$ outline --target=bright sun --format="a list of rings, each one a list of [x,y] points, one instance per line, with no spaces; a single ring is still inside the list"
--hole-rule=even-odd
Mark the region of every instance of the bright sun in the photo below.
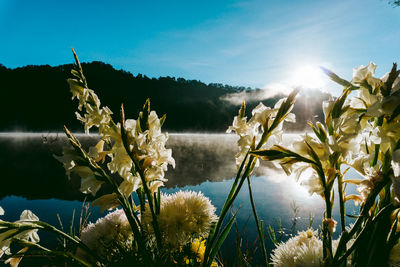
[[[311,65],[305,65],[294,70],[291,83],[295,86],[298,86],[304,89],[319,89],[323,88],[326,84],[326,78],[322,71],[319,67]]]

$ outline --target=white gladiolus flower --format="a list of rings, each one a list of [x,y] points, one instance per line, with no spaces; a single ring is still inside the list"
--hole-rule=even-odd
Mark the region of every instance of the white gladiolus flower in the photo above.
[[[332,97],[331,95],[330,98],[328,101],[323,101],[322,103],[322,107],[325,119],[328,117],[332,110],[333,106],[335,102]]]
[[[74,167],[73,171],[81,177],[81,184],[80,191],[85,194],[89,194],[89,193],[95,196],[97,192],[100,188],[101,186],[104,182],[103,181],[99,181],[96,177],[96,173],[93,172],[89,167],[85,166],[77,166],[75,167]]]
[[[11,238],[21,239],[35,243],[39,242],[40,239],[37,233],[38,229],[25,230],[16,234],[14,234],[18,232],[18,229],[9,229],[11,230],[1,231],[0,238],[0,259],[4,254],[11,255],[10,246],[11,242]],[[26,222],[28,223],[34,221],[39,221],[39,218],[29,210],[24,210],[20,216],[20,220],[15,222],[22,224]],[[6,228],[0,226],[0,230]]]
[[[393,152],[392,157],[391,165],[393,170],[393,176],[391,176],[392,181],[393,185],[394,201],[397,203],[395,204],[400,204],[400,149],[398,149]]]
[[[297,163],[292,166],[292,173],[295,177],[296,181],[297,181],[308,190],[309,194],[312,195],[315,193],[319,195],[323,195],[324,189],[322,184],[320,178],[317,173],[309,164],[305,163]]]
[[[63,164],[64,168],[66,172],[67,177],[70,179],[70,176],[73,169],[76,165],[75,161],[79,159],[81,159],[82,158],[78,156],[73,148],[67,147],[63,147],[63,154],[64,155],[60,156],[53,155],[53,157]]]
[[[252,110],[252,118],[247,122],[247,117],[243,117],[235,116],[232,125],[228,128],[226,132],[229,133],[233,131],[239,136],[238,144],[239,150],[235,157],[237,167],[239,167],[246,155],[249,150],[252,146],[256,146],[260,141],[262,133],[264,132],[264,128],[270,128],[275,118],[280,107],[285,100],[286,99],[281,99],[275,104],[274,108],[266,107],[264,104],[260,103]],[[282,122],[272,131],[270,138],[280,143],[281,141],[283,131],[282,130]],[[291,113],[286,116],[285,121],[291,122],[295,122],[295,115]],[[255,164],[256,168],[259,165],[259,161],[260,160],[256,159]],[[268,143],[264,145],[265,147]]]
[[[353,69],[353,77],[352,82],[356,84],[361,84],[364,82],[366,82],[374,89],[382,85],[382,81],[380,79],[373,77],[374,74],[377,67],[374,63],[371,62],[366,66],[361,65],[360,67]]]
[[[360,196],[356,196],[352,195],[348,196],[348,199],[356,200],[355,201],[357,205],[359,201],[364,202],[370,194],[374,189],[377,184],[383,180],[383,176],[382,172],[372,167],[365,167],[365,179],[361,180],[351,179],[345,180],[344,182],[353,184],[357,185],[357,192],[360,193]]]
[[[85,132],[89,134],[89,129],[94,126],[99,128],[99,133],[102,139],[95,147],[90,148],[88,155],[96,161],[104,161],[107,154],[111,159],[107,166],[111,173],[118,173],[123,180],[119,187],[122,193],[128,196],[140,186],[142,182],[136,171],[132,171],[134,163],[131,157],[127,152],[121,136],[121,125],[113,122],[111,117],[112,111],[107,107],[100,107],[100,101],[94,91],[83,87],[83,82],[75,79],[70,79],[69,81],[73,98],[78,98],[80,102],[78,109],[81,111],[83,106],[86,110],[84,115],[77,113],[77,118],[84,123]],[[164,173],[167,169],[168,163],[175,167],[175,162],[172,156],[172,150],[164,148],[169,136],[161,132],[161,123],[155,111],[150,111],[145,121],[146,129],[140,129],[139,121],[129,119],[125,121],[125,127],[128,147],[139,164],[146,163],[146,165],[140,166],[135,166],[141,168],[149,187],[155,190],[165,182]],[[77,166],[77,162],[76,153],[66,151],[62,157],[56,157],[59,161],[63,163],[68,177],[71,172],[75,172],[82,177],[81,186],[82,193],[92,193],[94,196],[103,182],[96,179],[96,174],[91,171],[88,167]],[[110,151],[103,151],[104,143],[106,143],[110,146]]]
[[[59,156],[53,155],[59,162],[63,163],[66,173],[69,179],[72,171],[81,177],[81,186],[80,191],[86,194],[91,193],[94,197],[101,186],[104,182],[96,179],[96,175],[100,175],[93,172],[89,167],[85,166],[80,166],[75,162],[84,160],[79,156],[77,154],[75,150],[71,148],[63,148],[63,155]]]
[[[120,204],[118,197],[116,193],[111,193],[113,194],[107,194],[100,197],[91,202],[93,206],[99,206],[101,210],[102,214],[107,208],[107,210],[111,210],[117,208]]]
[[[111,111],[108,107],[100,108],[102,109],[96,108],[91,107],[93,106],[87,105],[86,109],[87,113],[86,113],[83,118],[79,113],[76,112],[77,119],[83,122],[84,124],[85,133],[88,134],[91,127],[95,126],[100,128],[101,125],[108,125],[108,124],[111,120],[111,116],[109,116],[113,113]]]
[[[0,205],[0,215],[4,215],[4,210]]]

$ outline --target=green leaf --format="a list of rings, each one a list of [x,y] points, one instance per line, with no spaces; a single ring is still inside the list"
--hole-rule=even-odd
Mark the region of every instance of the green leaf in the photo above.
[[[394,110],[392,114],[388,120],[389,123],[393,121],[399,114],[400,116],[400,105],[398,105]]]
[[[268,161],[286,158],[287,154],[281,151],[272,149],[261,149],[259,150],[258,150],[250,152],[250,154],[255,156],[260,157],[265,160],[270,160]]]
[[[323,67],[320,67],[324,73],[330,77],[330,79],[339,84],[347,88],[350,88],[354,86],[350,83],[350,82],[346,80],[341,78],[333,72]]]
[[[286,160],[282,163],[286,164],[298,162],[304,162],[313,164],[317,163],[312,160],[304,157],[290,150],[278,145],[274,145],[272,149],[263,149],[252,151],[251,150],[250,154],[257,157],[261,157],[262,159],[271,161],[272,160],[279,160],[283,159]]]
[[[160,119],[160,127],[162,127],[166,119],[166,114],[164,114]]]
[[[332,119],[334,119],[338,118],[346,111],[348,107],[344,108],[343,107],[344,104],[346,99],[350,92],[349,90],[345,90],[340,97],[336,100],[332,109]]]
[[[228,223],[223,230],[221,234],[218,238],[215,245],[212,249],[209,257],[207,260],[207,265],[205,266],[211,266],[212,262],[223,243],[230,231],[237,215],[238,211],[236,211],[236,212],[232,217]]]
[[[243,118],[245,115],[246,105],[244,100],[241,105],[241,109],[240,107],[238,115],[239,118]]]
[[[140,128],[142,132],[146,131],[149,127],[148,126],[148,117],[150,113],[150,99],[147,99],[142,109],[142,110],[139,115],[139,120]]]
[[[397,70],[397,64],[395,63],[393,63],[393,65],[388,77],[387,81],[385,82],[381,88],[381,92],[384,97],[386,97],[390,95],[393,84],[395,80],[399,75],[400,74],[400,70]]]
[[[286,117],[293,107],[297,93],[300,91],[298,90],[293,90],[286,99],[281,105],[271,126],[269,129],[269,131],[273,131]]]
[[[316,127],[310,122],[308,122],[309,126],[310,126],[317,137],[322,143],[325,143],[327,137],[326,132],[321,124],[322,123],[317,123],[317,127]]]
[[[81,76],[79,72],[74,69],[72,69],[71,72],[71,74],[79,79],[81,79]]]

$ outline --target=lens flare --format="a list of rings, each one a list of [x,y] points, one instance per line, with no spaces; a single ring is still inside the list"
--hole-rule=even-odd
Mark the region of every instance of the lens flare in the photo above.
[[[316,66],[310,65],[307,65],[300,67],[295,70],[292,77],[292,85],[300,87],[304,89],[319,89],[323,88],[326,84],[327,79],[320,68]]]

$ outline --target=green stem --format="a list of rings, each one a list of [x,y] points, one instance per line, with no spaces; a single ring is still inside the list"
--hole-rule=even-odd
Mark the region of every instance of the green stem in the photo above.
[[[125,149],[127,153],[133,162],[136,168],[137,173],[138,172],[142,182],[143,188],[147,197],[152,217],[152,222],[158,248],[161,249],[162,247],[162,241],[161,234],[156,214],[154,210],[153,202],[153,198],[151,193],[148,187],[144,172],[140,166],[139,162],[135,155],[131,151],[127,142],[127,136],[125,128],[125,117],[124,112],[123,105],[121,105],[121,138]]]
[[[240,184],[239,181],[242,181],[240,174],[242,173],[244,166],[249,154],[247,153],[240,166],[236,175],[234,182],[231,187],[230,191],[226,199],[218,220],[217,223],[214,228],[211,232],[208,239],[204,256],[205,262],[209,261],[208,260],[208,257],[212,247],[214,246],[214,242],[216,238],[219,233],[221,227],[227,213],[230,207],[230,201],[233,197],[237,189],[238,183],[239,183],[239,191],[241,186],[242,182]]]
[[[220,217],[217,223],[215,234],[210,242],[210,248],[205,254],[205,259],[207,259],[209,264],[213,263],[212,262],[212,259],[208,259],[209,254],[214,246],[216,242],[215,241],[222,225],[224,219],[229,209],[232,205],[238,194],[239,193],[244,182],[251,172],[254,166],[254,157],[250,156],[248,164],[247,163],[246,168],[234,193],[230,199],[228,200],[227,198],[227,204],[223,206],[226,208],[222,210],[221,213]]]
[[[253,197],[251,185],[250,177],[247,177],[248,185],[250,200],[254,217],[259,236],[260,236],[260,240],[262,248],[263,258],[264,256],[264,262],[266,266],[269,266],[268,262],[268,258],[265,245],[264,238],[263,230],[260,226],[255,204]]]
[[[35,248],[40,250],[38,251],[25,251],[27,252],[13,254],[10,258],[29,256],[38,256],[47,257],[51,256],[60,257],[74,261],[83,266],[89,267],[93,266],[93,265],[81,259],[73,254],[69,252],[57,251],[52,251],[36,243],[21,239],[12,239],[12,242],[18,243],[19,245],[31,248]],[[100,263],[97,262],[96,265],[100,266]]]
[[[340,214],[341,228],[342,234],[345,230],[345,225],[346,227],[345,220],[345,207],[344,203],[343,184],[343,177],[344,176],[340,175],[338,177],[338,186],[339,200]]]
[[[350,254],[349,250],[346,249],[346,245],[349,240],[353,237],[355,233],[357,233],[365,220],[365,219],[369,218],[368,214],[370,209],[375,202],[376,197],[382,189],[390,180],[389,176],[384,174],[384,180],[376,186],[370,195],[369,195],[361,209],[360,214],[352,228],[349,232],[346,231],[342,233],[333,261],[333,266],[339,266],[339,263],[345,260]],[[340,256],[343,255],[344,251],[346,251],[345,255],[339,259]]]
[[[142,235],[138,227],[140,223],[139,219],[135,216],[134,212],[130,207],[129,203],[124,195],[120,191],[118,186],[114,180],[105,172],[103,168],[98,165],[96,161],[95,161],[83,150],[81,145],[76,137],[64,126],[64,130],[71,144],[74,148],[83,158],[88,164],[88,167],[94,172],[99,173],[106,183],[112,186],[113,190],[117,195],[119,201],[130,224],[135,237],[133,241],[137,243],[139,250],[145,258],[147,254],[145,245],[143,239]]]

